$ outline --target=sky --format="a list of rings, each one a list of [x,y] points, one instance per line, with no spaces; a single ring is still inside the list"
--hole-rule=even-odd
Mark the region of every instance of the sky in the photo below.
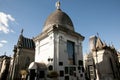
[[[108,45],[112,45],[113,44],[116,49],[120,51],[120,0],[60,0],[61,4],[61,6],[60,6],[62,11],[68,14],[72,21],[74,25],[75,31],[79,33],[85,37],[85,39],[83,42],[83,54],[89,52],[89,40],[90,36],[94,35],[98,35],[96,34],[99,33],[99,36],[103,42],[104,40]],[[0,0],[0,55],[4,55],[6,52],[6,55],[11,56],[13,55],[13,51],[14,45],[16,45],[20,34],[22,29],[24,29],[23,35],[26,37],[31,38],[35,37],[41,33],[45,21],[50,14],[56,10],[55,3],[58,1],[56,0]]]

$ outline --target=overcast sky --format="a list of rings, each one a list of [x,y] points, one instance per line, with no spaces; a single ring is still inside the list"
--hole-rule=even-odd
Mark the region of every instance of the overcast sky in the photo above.
[[[75,31],[79,33],[85,37],[85,39],[83,43],[83,53],[85,53],[89,51],[89,37],[98,33],[99,33],[100,38],[108,44],[114,44],[115,47],[118,51],[120,48],[120,0],[60,0],[61,4],[61,7],[62,11],[66,12],[72,20],[72,21],[74,25]],[[55,5],[55,4],[57,0],[0,0],[0,55],[4,54],[6,52],[7,55],[13,55],[13,48],[15,44],[16,46],[22,27],[24,30],[23,35],[26,37],[31,38],[36,36],[41,33],[44,23],[46,19],[50,14],[56,10]]]

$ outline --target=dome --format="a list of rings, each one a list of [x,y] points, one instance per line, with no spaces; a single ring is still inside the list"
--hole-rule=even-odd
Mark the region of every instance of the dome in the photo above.
[[[51,25],[56,25],[54,24],[60,25],[67,28],[68,29],[75,31],[74,30],[73,24],[69,16],[64,12],[60,9],[57,9],[56,11],[51,14],[50,13],[50,17],[49,15],[47,19],[45,22],[43,29],[43,31],[47,30],[50,26],[51,28]]]

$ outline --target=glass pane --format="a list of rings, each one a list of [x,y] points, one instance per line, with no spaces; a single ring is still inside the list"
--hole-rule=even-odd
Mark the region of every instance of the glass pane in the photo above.
[[[75,60],[74,55],[74,42],[68,41],[67,42],[67,50],[68,56],[69,64],[75,64],[75,61],[74,58]]]

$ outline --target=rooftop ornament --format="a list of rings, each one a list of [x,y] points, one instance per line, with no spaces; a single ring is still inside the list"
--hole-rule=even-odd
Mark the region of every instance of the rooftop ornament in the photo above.
[[[60,1],[57,1],[55,6],[56,6],[57,9],[60,9]]]

